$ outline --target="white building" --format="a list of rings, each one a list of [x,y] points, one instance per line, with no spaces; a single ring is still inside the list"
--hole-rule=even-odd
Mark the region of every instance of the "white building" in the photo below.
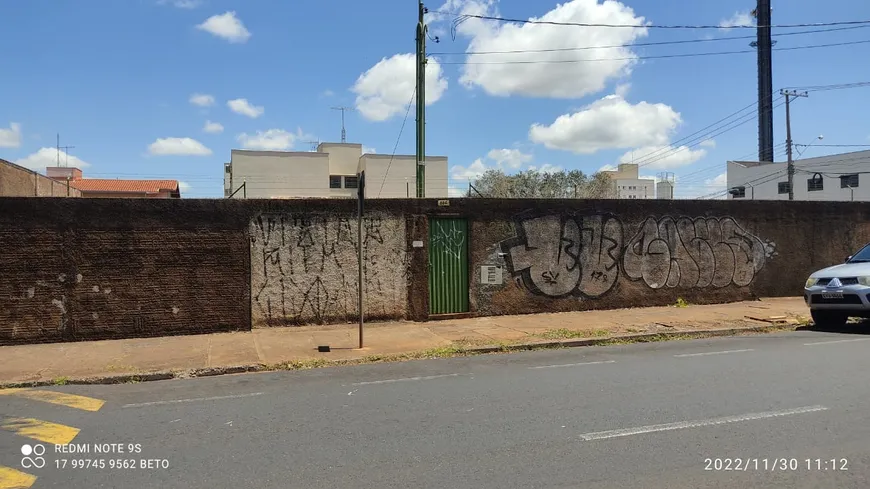
[[[655,179],[639,179],[639,166],[636,164],[619,164],[617,170],[605,170],[600,172],[609,175],[614,187],[614,196],[619,199],[655,199]]]
[[[795,172],[793,177],[794,187],[794,200],[841,201],[870,201],[870,181],[864,172],[870,171],[870,150],[803,159],[794,162]],[[768,163],[737,161],[728,161],[727,166],[727,186],[729,199],[762,200],[788,200],[788,180],[787,163]]]
[[[365,198],[403,198],[415,196],[416,168],[416,156],[409,155],[362,154],[362,145],[346,143],[321,143],[314,152],[299,152],[232,150],[230,163],[225,164],[224,179],[224,197],[244,198],[355,198],[358,184],[357,173],[365,169],[366,183]],[[448,194],[448,157],[428,156],[426,160],[426,176],[425,197],[430,198],[446,198]]]

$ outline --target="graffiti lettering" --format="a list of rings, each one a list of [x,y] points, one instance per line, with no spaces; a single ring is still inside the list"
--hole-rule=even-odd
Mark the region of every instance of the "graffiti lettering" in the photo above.
[[[623,256],[623,269],[630,280],[642,280],[653,289],[665,287],[703,288],[711,286],[720,288],[732,284],[743,287],[748,286],[765,264],[766,252],[765,244],[757,237],[745,231],[731,217],[717,218],[680,218],[664,217],[657,220],[651,217],[646,219],[626,246]]]
[[[610,216],[571,217],[547,216],[519,221],[516,225],[517,237],[503,243],[502,248],[508,259],[508,267],[513,276],[521,278],[520,283],[533,293],[550,297],[562,297],[573,295],[593,298],[602,296],[615,285],[623,235],[621,222]]]
[[[355,222],[343,217],[279,214],[259,216],[251,221],[252,290],[254,306],[253,321],[255,325],[276,325],[318,323],[349,319],[357,314],[358,288],[357,242]],[[407,259],[404,220],[376,215],[363,219],[363,242],[364,280],[367,314],[376,317],[402,317],[406,306]]]

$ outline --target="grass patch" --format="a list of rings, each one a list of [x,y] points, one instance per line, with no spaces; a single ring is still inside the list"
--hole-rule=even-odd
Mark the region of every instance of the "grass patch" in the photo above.
[[[69,377],[63,376],[64,377],[59,377],[54,379],[51,381],[53,385],[64,386],[62,385],[67,385],[69,382]]]
[[[684,308],[689,307],[690,304],[682,298],[678,298],[674,306],[675,307],[680,308]]]
[[[571,330],[564,328],[549,330],[536,336],[538,336],[546,339],[564,339],[587,338],[592,338],[609,336],[610,332],[606,330]]]

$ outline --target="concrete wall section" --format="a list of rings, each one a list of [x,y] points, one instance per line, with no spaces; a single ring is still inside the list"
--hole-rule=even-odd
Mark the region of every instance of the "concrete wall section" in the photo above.
[[[265,326],[356,321],[358,308],[358,290],[357,220],[353,215],[286,213],[272,213],[256,216],[250,223],[253,326]],[[407,292],[408,258],[404,217],[374,212],[363,219],[364,265],[364,288],[366,316],[372,319],[401,319],[407,314]]]
[[[129,337],[236,330],[250,328],[249,242],[233,213],[227,213],[221,202],[194,201],[188,205],[160,204],[168,201],[111,199],[102,200],[46,198],[42,199],[0,199],[0,344]]]
[[[802,203],[733,206],[719,202],[672,202],[638,203],[598,201],[570,206],[557,202],[505,202],[497,207],[501,216],[515,214],[512,220],[487,214],[483,209],[468,210],[481,217],[474,219],[471,240],[471,310],[479,315],[492,315],[674,304],[679,299],[698,304],[742,300],[762,296],[800,295],[805,278],[815,270],[838,263],[870,240],[870,226],[862,224],[870,217],[870,207],[832,205],[824,210]],[[481,284],[480,266],[500,266],[503,272],[502,285]],[[819,238],[826,235],[826,245]]]

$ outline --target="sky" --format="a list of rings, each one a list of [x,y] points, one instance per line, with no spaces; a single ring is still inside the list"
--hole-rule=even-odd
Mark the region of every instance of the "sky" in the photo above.
[[[0,6],[5,41],[0,53],[0,157],[39,171],[57,162],[56,137],[60,134],[61,162],[83,169],[86,178],[178,178],[183,197],[222,198],[223,167],[234,148],[310,151],[312,141],[340,142],[341,114],[332,107],[346,107],[347,142],[362,143],[368,152],[415,154],[414,107],[414,57],[417,4],[415,0],[346,1],[342,0],[2,0]],[[589,173],[631,161],[641,164],[641,175],[675,174],[677,198],[713,195],[724,189],[726,161],[757,159],[757,73],[752,41],[752,0],[705,2],[666,0],[576,0],[559,3],[549,0],[435,0],[427,4],[430,39],[427,48],[427,154],[449,157],[451,194],[463,195],[472,179],[491,167],[506,171],[576,169]],[[870,81],[870,23],[845,26],[774,28],[774,89]],[[864,114],[870,100],[870,86],[851,89],[815,91],[791,104],[793,138],[804,158],[839,153],[870,145],[870,130]],[[865,0],[773,0],[773,25],[785,25],[870,20],[870,3]],[[643,26],[647,27],[589,27],[508,22],[456,16],[469,14],[510,19]],[[774,113],[776,159],[784,162],[785,114],[781,104]],[[668,25],[706,26],[710,28],[664,29]]]

